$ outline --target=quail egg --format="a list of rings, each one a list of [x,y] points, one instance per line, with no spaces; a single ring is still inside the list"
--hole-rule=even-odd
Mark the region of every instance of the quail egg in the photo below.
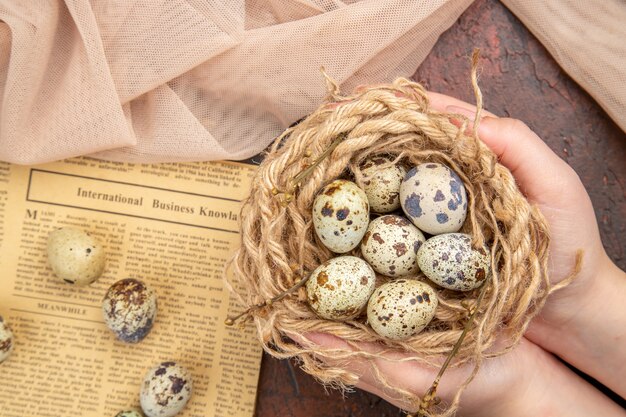
[[[419,269],[416,255],[420,247],[425,241],[424,235],[410,222],[403,217],[395,215],[386,215],[373,220],[370,224],[361,244],[361,252],[363,257],[372,267],[378,273],[392,277],[409,275],[417,273]]]
[[[157,311],[157,299],[155,293],[141,281],[131,278],[118,281],[111,286],[104,297],[102,305],[103,315],[105,323],[115,334],[119,340],[129,343],[137,343],[147,336],[153,325]]]
[[[374,331],[381,336],[395,340],[404,340],[422,331],[430,322],[433,318],[438,304],[438,299],[436,293],[432,287],[425,283],[414,279],[398,279],[384,284],[377,288],[370,298],[367,308],[367,314],[368,322]]]
[[[315,199],[313,206],[313,222],[316,233],[322,242],[327,248],[336,253],[345,253],[357,247],[366,231],[369,220],[369,205],[365,192],[352,182],[344,180],[335,180],[322,189]]]
[[[400,199],[403,210],[408,217],[420,230],[433,235],[458,231],[462,226],[465,220],[467,211],[467,197],[465,187],[458,175],[448,167],[442,164],[429,162],[421,164],[411,169],[406,175],[400,187]]]
[[[0,363],[4,362],[10,355],[13,349],[14,342],[14,338],[12,332],[4,319],[0,315]]]
[[[188,402],[192,394],[192,378],[186,369],[174,362],[163,362],[150,370],[146,373],[142,386],[140,394],[140,403],[143,411],[147,417],[172,417],[181,412]]]
[[[418,252],[418,263],[423,273],[433,282],[445,288],[460,291],[468,291],[478,287],[483,283],[490,272],[491,261],[488,251],[484,248],[473,249],[471,235],[459,233],[451,233],[435,236],[427,240]]]
[[[366,160],[361,169],[362,174],[366,177],[363,183],[363,188],[368,198],[371,211],[377,213],[388,213],[400,208],[400,200],[399,195],[401,183],[406,173],[406,169],[402,166],[397,164],[391,165],[384,168],[380,168],[381,166],[392,163],[393,159],[389,157],[376,156]]]
[[[131,410],[120,411],[115,417],[143,417],[143,414],[140,412],[136,410]]]
[[[102,275],[105,265],[105,254],[103,246],[95,237],[84,231],[69,227],[64,227],[51,232],[48,237],[47,248],[48,262],[55,275],[64,281],[70,284],[74,284],[82,286],[91,284],[95,281]]]
[[[311,307],[320,317],[333,320],[346,320],[358,316],[364,308],[375,287],[376,277],[371,267],[362,259],[352,256],[341,256],[327,261],[314,270],[306,284],[308,300]]]

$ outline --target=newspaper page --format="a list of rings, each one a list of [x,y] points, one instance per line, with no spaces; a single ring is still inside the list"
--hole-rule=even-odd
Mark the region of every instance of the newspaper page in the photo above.
[[[194,392],[181,417],[253,416],[261,355],[261,349],[251,329],[228,328],[223,324],[227,315],[241,309],[230,296],[222,281],[223,266],[239,241],[237,220],[241,201],[247,192],[255,166],[228,162],[159,164],[143,165],[79,158],[30,168],[0,163],[0,311],[12,328],[15,338],[13,354],[0,367],[0,417],[114,416],[121,410],[139,406],[139,392],[144,373],[162,361],[177,361],[192,373]],[[158,296],[158,312],[152,332],[139,344],[126,344],[117,340],[104,324],[101,307],[102,298],[110,285],[123,278],[138,278],[151,286]],[[106,248],[107,264],[103,277],[88,287],[72,286],[55,277],[47,264],[46,247],[48,232],[63,226],[77,227],[97,236]]]

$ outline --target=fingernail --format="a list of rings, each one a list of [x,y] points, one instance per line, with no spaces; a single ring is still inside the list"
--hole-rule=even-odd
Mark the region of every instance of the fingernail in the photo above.
[[[452,105],[446,107],[446,112],[451,113],[460,114],[472,119],[475,117],[475,110]]]

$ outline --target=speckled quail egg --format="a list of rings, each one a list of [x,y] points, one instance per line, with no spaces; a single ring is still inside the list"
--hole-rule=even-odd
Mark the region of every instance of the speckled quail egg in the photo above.
[[[377,273],[393,277],[398,277],[417,273],[419,269],[416,255],[420,247],[425,241],[424,235],[413,224],[403,217],[395,215],[384,215],[372,221],[361,243],[361,252],[363,257]]]
[[[105,265],[105,252],[103,246],[96,238],[85,231],[69,227],[64,227],[51,232],[48,237],[47,248],[48,262],[55,275],[64,281],[70,284],[82,285],[88,285],[94,282],[102,275]]]
[[[367,309],[368,322],[374,331],[381,336],[395,340],[404,340],[418,333],[426,327],[434,317],[438,302],[437,294],[432,287],[425,283],[414,279],[398,279],[384,284],[377,288],[370,298]]]
[[[183,367],[174,362],[163,362],[146,373],[140,393],[140,403],[143,411],[147,417],[172,417],[180,413],[188,402],[192,394],[192,378],[190,373]]]
[[[345,253],[357,247],[366,231],[369,220],[369,204],[365,192],[354,183],[346,180],[335,180],[322,189],[315,199],[313,206],[313,218],[314,228],[319,238],[327,248],[336,253]]]
[[[459,233],[452,233],[435,236],[427,240],[418,252],[418,263],[423,273],[433,282],[445,288],[460,291],[467,291],[478,287],[483,283],[490,272],[491,259],[487,250],[483,248],[473,249],[471,244],[472,240],[470,235]]]
[[[153,325],[157,311],[157,301],[156,294],[140,280],[130,278],[118,281],[109,288],[103,300],[102,307],[104,320],[106,324],[115,334],[119,340],[129,343],[137,343],[147,336]]]
[[[420,230],[433,235],[458,231],[462,226],[465,220],[467,211],[467,197],[465,187],[458,175],[448,167],[442,164],[430,162],[418,165],[410,170],[406,175],[401,185],[400,192],[400,199],[403,210],[408,217]]]
[[[407,171],[402,165],[397,164],[389,165],[383,168],[380,167],[389,164],[394,160],[390,157],[381,156],[378,156],[367,159],[361,168],[362,174],[366,177],[363,182],[363,188],[368,198],[371,211],[377,213],[388,213],[400,208],[400,200],[399,195],[401,183]]]
[[[130,410],[121,411],[114,417],[143,417],[143,414],[139,411],[132,409]]]
[[[376,277],[372,268],[362,259],[352,256],[341,256],[327,261],[314,270],[306,284],[307,295],[310,306],[320,317],[333,320],[346,320],[358,316],[364,308],[375,287]]]
[[[10,355],[13,349],[14,341],[13,333],[4,319],[0,315],[0,363],[4,362]]]

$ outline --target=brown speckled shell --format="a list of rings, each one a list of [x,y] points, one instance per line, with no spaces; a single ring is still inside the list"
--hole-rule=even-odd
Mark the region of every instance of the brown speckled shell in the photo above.
[[[14,342],[13,333],[4,319],[0,315],[0,363],[4,362],[10,355],[13,349]]]
[[[118,281],[111,286],[104,297],[102,304],[103,317],[106,324],[120,340],[129,343],[136,343],[144,339],[150,331],[156,318],[157,308],[157,300],[155,292],[141,281],[129,278]]]
[[[375,288],[376,278],[374,271],[364,260],[353,256],[341,256],[327,261],[314,270],[306,285],[308,300],[311,307],[320,317],[333,320],[346,320],[358,316],[363,310]]]
[[[149,370],[145,375],[140,394],[140,401],[143,412],[149,417],[172,417],[181,412],[191,398],[193,385],[191,374],[183,367],[174,362],[164,362]]]
[[[393,159],[389,157],[376,156],[367,160],[361,168],[362,174],[366,177],[363,182],[363,188],[368,198],[371,211],[377,213],[388,213],[400,208],[400,200],[399,196],[401,183],[407,171],[402,165],[392,165],[385,168],[378,168],[382,165],[390,163]]]
[[[419,270],[417,262],[417,252],[425,240],[424,235],[413,224],[403,217],[394,215],[384,215],[372,221],[361,243],[361,252],[363,257],[377,273],[392,277],[398,277],[416,274]]]
[[[427,240],[418,252],[418,263],[423,273],[436,284],[448,289],[460,291],[467,291],[477,288],[483,283],[490,272],[491,259],[487,250],[483,249],[476,250],[471,247],[471,235],[459,233],[451,233],[435,236]]]
[[[312,210],[314,227],[317,235],[321,241],[327,248],[336,253],[345,253],[357,247],[366,231],[369,220],[369,204],[365,192],[354,183],[346,180],[335,180],[322,189],[315,199]]]
[[[465,187],[462,181],[454,171],[445,165],[438,163],[429,162],[414,167],[407,173],[400,189],[400,197],[402,208],[407,216],[420,230],[433,235],[454,232],[460,230],[465,220],[467,212],[467,197]]]
[[[398,279],[382,285],[373,293],[368,304],[367,311],[368,322],[375,332],[384,337],[395,340],[402,340],[407,339],[423,330],[433,318],[438,304],[438,299],[435,290],[426,283],[413,279]]]
[[[64,227],[51,232],[48,237],[47,248],[48,262],[55,275],[66,283],[78,285],[89,285],[98,279],[102,274],[104,270],[106,257],[103,246],[96,238],[85,231],[69,227]]]

